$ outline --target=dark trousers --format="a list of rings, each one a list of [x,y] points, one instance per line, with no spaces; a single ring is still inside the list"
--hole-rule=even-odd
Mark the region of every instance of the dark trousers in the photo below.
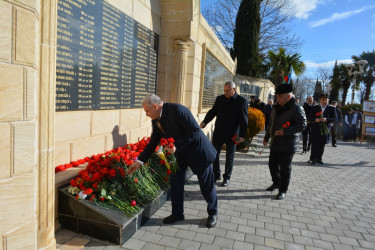
[[[356,125],[348,126],[350,125],[345,124],[344,136],[344,140],[355,140],[356,138]]]
[[[225,169],[225,173],[223,174],[223,178],[229,180],[231,176],[233,168],[233,164],[234,156],[236,148],[236,144],[232,143],[219,142],[214,139],[213,141],[213,145],[215,148],[217,152],[216,158],[214,162],[213,163],[213,170],[215,179],[219,179],[217,178],[220,177],[221,172],[220,167],[219,157],[221,149],[224,143],[226,144],[226,156]]]
[[[335,122],[331,128],[332,144],[332,145],[336,145],[337,141],[336,139],[337,135],[337,130],[338,124],[336,123]]]
[[[311,141],[312,137],[311,136],[311,131],[309,123],[306,128],[302,133],[303,139],[303,151],[307,151],[307,147],[311,145]]]
[[[322,161],[322,157],[324,152],[324,148],[326,143],[326,140],[320,139],[322,140],[315,140],[312,142],[311,151],[310,160],[314,162],[318,160],[321,161]]]
[[[204,170],[206,171],[197,173],[199,183],[201,192],[208,205],[207,207],[207,211],[209,215],[217,215],[217,195],[215,187],[212,164]],[[183,206],[184,198],[184,191],[185,177],[187,166],[179,163],[179,169],[174,176],[172,173],[170,178],[171,188],[172,213],[174,215],[182,215],[184,212]]]
[[[291,164],[293,157],[295,153],[293,152],[278,152],[272,151],[270,152],[269,161],[269,168],[273,183],[279,186],[279,192],[286,192],[288,189],[289,184],[291,176]]]

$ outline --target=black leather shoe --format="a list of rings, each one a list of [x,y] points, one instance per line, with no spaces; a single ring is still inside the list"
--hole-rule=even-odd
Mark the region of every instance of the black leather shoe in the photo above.
[[[282,192],[280,192],[276,195],[275,199],[277,200],[281,200],[285,198],[286,193]]]
[[[207,219],[206,226],[209,228],[215,227],[217,223],[218,216],[216,215],[209,215]]]
[[[316,160],[316,163],[323,164],[324,164],[322,160]]]
[[[163,223],[166,224],[172,224],[176,222],[176,221],[180,221],[185,219],[184,216],[185,215],[173,215],[173,214],[163,219]]]
[[[223,187],[227,187],[229,184],[229,179],[224,179],[222,185]]]
[[[273,191],[277,189],[278,187],[278,185],[277,184],[273,184],[267,188],[266,191]]]
[[[315,162],[310,160],[306,162],[310,165],[315,165]]]
[[[214,177],[214,181],[216,182],[220,180],[221,180],[221,176],[217,176],[219,177]]]
[[[333,147],[337,147],[337,145],[335,144],[333,145],[331,146]]]
[[[305,150],[301,152],[301,155],[306,154],[308,152],[306,151]]]

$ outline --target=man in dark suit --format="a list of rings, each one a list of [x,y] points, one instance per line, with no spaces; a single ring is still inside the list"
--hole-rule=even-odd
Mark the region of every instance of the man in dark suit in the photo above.
[[[246,99],[236,93],[236,87],[233,81],[229,81],[224,84],[224,94],[217,97],[213,106],[208,112],[199,127],[204,128],[215,116],[216,119],[212,142],[217,152],[216,158],[213,164],[213,168],[215,180],[220,180],[221,171],[220,170],[219,155],[224,142],[226,145],[226,155],[225,172],[223,176],[223,181],[222,186],[228,186],[232,174],[234,155],[236,149],[236,145],[232,139],[234,135],[238,135],[240,142],[246,141],[245,140],[248,122],[248,103]]]
[[[313,104],[314,100],[312,96],[308,96],[306,100],[307,102],[304,103],[303,108],[305,112],[307,120],[307,125],[306,129],[302,132],[303,142],[303,150],[301,154],[305,154],[310,150],[312,137],[311,136],[311,125],[309,121],[310,120],[312,120],[308,118],[312,115],[312,110],[314,106]]]
[[[337,147],[337,141],[336,136],[337,138],[338,130],[341,128],[342,124],[342,114],[341,110],[337,107],[337,104],[338,102],[334,100],[333,102],[332,100],[332,106],[335,107],[336,112],[337,116],[337,120],[334,122],[332,128],[331,126],[332,145],[333,147]]]
[[[329,137],[329,133],[330,129],[337,119],[336,111],[334,107],[328,104],[328,94],[321,94],[320,99],[320,104],[314,106],[313,112],[313,116],[310,117],[312,138],[312,145],[310,159],[308,162],[310,165],[314,165],[316,163],[323,164],[322,158],[324,151],[325,144],[328,143]],[[322,112],[322,115],[319,113]]]
[[[293,96],[291,84],[281,84],[276,88],[277,102],[278,104],[273,107],[270,124],[263,141],[263,145],[266,146],[270,138],[272,137],[270,144],[269,168],[273,184],[266,189],[266,191],[273,191],[278,188],[279,192],[274,199],[280,200],[284,198],[288,189],[291,176],[291,165],[293,157],[299,146],[299,134],[306,128],[306,117],[303,109],[300,105],[296,104]]]
[[[162,138],[173,138],[175,141],[173,148],[166,147],[167,151],[175,154],[179,168],[176,174],[172,174],[170,178],[171,186],[172,214],[164,219],[162,223],[170,224],[180,220],[184,220],[183,205],[185,175],[188,165],[197,176],[202,194],[208,205],[207,210],[209,215],[206,224],[207,227],[214,227],[217,222],[217,196],[215,186],[212,164],[216,156],[216,150],[200,128],[189,110],[182,105],[170,103],[164,103],[157,95],[148,95],[143,102],[143,107],[147,115],[152,119],[152,129],[151,140],[139,157],[129,168],[128,173],[131,174],[144,163],[147,162]]]
[[[268,100],[268,104],[264,106],[263,112],[265,116],[265,129],[266,131],[269,125],[271,113],[272,111],[273,101],[274,100],[270,99]]]
[[[256,97],[252,95],[251,97],[250,95],[250,101],[249,106],[253,108],[257,108]]]

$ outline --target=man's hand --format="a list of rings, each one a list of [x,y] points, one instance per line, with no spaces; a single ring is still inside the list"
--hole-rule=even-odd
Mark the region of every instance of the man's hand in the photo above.
[[[205,128],[206,124],[203,122],[200,123],[200,128],[203,128],[201,129]]]
[[[268,143],[269,142],[264,139],[263,141],[263,145],[266,146]]]
[[[322,122],[326,122],[328,120],[324,117],[320,118]]]
[[[239,141],[240,143],[245,142],[245,138],[241,137],[239,137]]]
[[[139,168],[141,167],[141,163],[140,163],[137,161],[136,161],[130,165],[128,170],[128,174],[130,175]]]
[[[276,130],[275,132],[275,136],[283,136],[284,132],[282,128],[281,130]]]
[[[165,148],[170,154],[174,154],[176,150],[176,148],[174,145],[173,148],[169,147],[166,146]]]
[[[317,118],[316,117],[315,122],[319,123],[317,122],[321,122],[321,118]]]

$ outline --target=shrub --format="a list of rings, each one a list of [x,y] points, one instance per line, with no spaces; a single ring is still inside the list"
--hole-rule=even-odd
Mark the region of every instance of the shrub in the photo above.
[[[263,129],[265,125],[265,118],[263,112],[255,108],[249,107],[248,112],[248,125],[246,138],[247,140],[251,140],[253,137],[263,130]]]

